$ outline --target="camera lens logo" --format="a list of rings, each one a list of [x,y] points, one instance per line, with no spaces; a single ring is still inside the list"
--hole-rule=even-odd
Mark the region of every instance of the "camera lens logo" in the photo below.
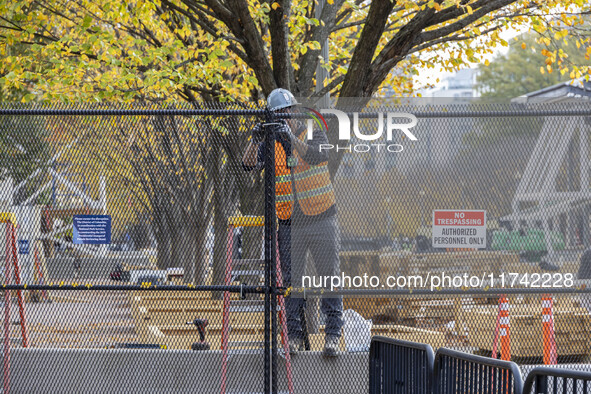
[[[312,119],[309,120],[308,125],[308,138],[311,138],[311,135],[313,127],[313,123],[316,123],[320,129],[326,132],[328,129],[327,123],[324,117],[317,111],[311,108],[307,107],[302,107],[306,110],[307,110],[309,115]]]
[[[389,144],[394,138],[395,132],[400,132],[411,141],[417,141],[417,137],[409,130],[417,125],[417,119],[413,114],[400,112],[377,113],[375,117],[377,118],[377,127],[373,128],[374,134],[365,134],[361,132],[359,122],[360,114],[356,112],[352,114],[353,120],[351,121],[348,114],[342,111],[334,109],[321,109],[320,112],[308,107],[303,107],[307,111],[310,117],[307,122],[307,135],[308,139],[313,139],[314,123],[323,131],[328,131],[327,123],[322,114],[330,114],[337,118],[338,124],[338,139],[342,141],[352,141],[352,132],[355,139],[361,141],[375,141],[384,137],[388,144],[379,143],[367,144],[352,144],[344,146],[329,144],[320,144],[319,150],[328,150],[335,149],[336,151],[343,150],[359,152],[366,152],[372,149],[379,151],[383,149],[389,152],[402,152],[403,146],[399,144]]]

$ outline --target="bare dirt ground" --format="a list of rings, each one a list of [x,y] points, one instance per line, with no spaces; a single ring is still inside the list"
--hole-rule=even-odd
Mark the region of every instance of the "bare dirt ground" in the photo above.
[[[135,332],[126,293],[122,291],[54,291],[50,293],[51,302],[25,302],[25,309],[29,337],[29,346],[37,348],[102,348],[114,346],[118,343],[136,342],[138,338]],[[18,306],[14,297],[11,307],[11,336],[13,344],[17,346],[21,344]]]

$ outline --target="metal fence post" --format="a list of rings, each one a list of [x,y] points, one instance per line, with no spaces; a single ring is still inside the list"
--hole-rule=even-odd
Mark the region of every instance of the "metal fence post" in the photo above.
[[[265,393],[277,393],[277,351],[276,340],[277,332],[276,307],[277,303],[276,294],[276,232],[275,191],[275,133],[272,126],[267,128],[265,136],[265,176],[264,180],[265,200],[265,224],[264,228],[265,250],[265,343],[264,351],[265,355],[264,363],[265,377]],[[274,116],[272,112],[267,111],[265,116],[267,123],[273,123]]]

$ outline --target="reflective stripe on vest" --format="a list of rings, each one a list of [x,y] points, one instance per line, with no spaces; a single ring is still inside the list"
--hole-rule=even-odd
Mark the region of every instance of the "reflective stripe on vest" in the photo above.
[[[319,165],[317,166],[311,167],[310,169],[294,174],[294,177],[296,181],[298,180],[302,180],[321,173],[328,170],[326,165]]]
[[[291,180],[291,175],[289,174],[287,175],[280,175],[275,177],[275,180],[276,184],[280,183],[284,183],[292,181]]]
[[[298,152],[294,149],[294,156],[297,160],[297,166],[291,168],[287,166],[287,156],[285,151],[280,143],[276,142],[276,156],[275,171],[276,175],[275,179],[276,185],[276,205],[278,218],[285,220],[290,218],[293,211],[293,206],[294,194],[292,180],[295,182],[295,194],[297,197],[299,206],[304,214],[310,216],[318,215],[331,207],[335,204],[334,190],[330,179],[327,162],[312,166],[308,165],[301,157]],[[306,133],[301,133],[304,138]]]
[[[334,191],[332,184],[330,184],[317,188],[308,190],[304,192],[298,192],[298,197],[299,201],[324,194],[330,193]],[[276,196],[276,202],[288,202],[292,201],[293,194],[286,194],[282,195]]]

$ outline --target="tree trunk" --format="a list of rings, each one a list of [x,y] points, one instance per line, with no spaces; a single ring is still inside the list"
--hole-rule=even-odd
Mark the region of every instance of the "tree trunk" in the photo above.
[[[225,284],[226,256],[227,234],[227,220],[228,216],[225,211],[223,201],[221,201],[220,194],[216,184],[216,189],[214,197],[214,236],[213,259],[212,285],[221,285]],[[221,291],[212,294],[212,298],[216,299],[220,299],[222,295]]]
[[[205,248],[207,237],[206,225],[192,227],[196,230],[192,233],[191,239],[193,242],[194,264],[195,268],[194,283],[197,285],[204,285],[208,268],[208,262],[207,255],[205,252]]]
[[[171,262],[170,247],[171,241],[167,226],[163,226],[162,221],[158,221],[155,227],[156,228],[155,235],[157,243],[157,267],[160,269],[165,269],[171,267],[170,260]]]

